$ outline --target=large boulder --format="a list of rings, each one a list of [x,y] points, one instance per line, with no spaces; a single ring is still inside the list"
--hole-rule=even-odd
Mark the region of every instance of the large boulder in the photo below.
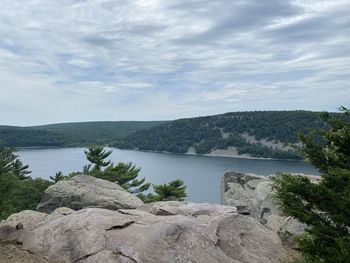
[[[47,189],[41,201],[37,207],[37,211],[49,213],[60,207],[66,207],[77,210],[89,207],[105,208],[107,209],[114,210],[126,208],[135,208],[143,205],[143,202],[139,198],[125,190],[115,183],[100,179],[92,176],[84,175],[77,175],[68,180],[59,181]]]
[[[146,205],[137,209],[121,209],[117,211],[97,208],[88,208],[76,211],[65,208],[61,208],[50,214],[39,213],[34,211],[24,211],[11,216],[0,224],[0,249],[5,246],[11,246],[16,251],[16,255],[6,255],[11,257],[25,253],[38,260],[26,262],[62,262],[97,263],[101,262],[148,263],[179,263],[183,262],[202,263],[267,263],[288,262],[290,255],[284,248],[277,234],[263,226],[256,219],[236,213],[234,208],[226,206],[177,202],[160,202],[152,205]],[[34,218],[30,223],[29,218]]]

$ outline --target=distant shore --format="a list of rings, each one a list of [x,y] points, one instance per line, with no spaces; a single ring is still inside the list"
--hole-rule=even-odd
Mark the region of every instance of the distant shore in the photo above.
[[[144,150],[136,149],[123,149],[115,147],[109,146],[105,146],[113,149],[126,150],[144,152],[156,153],[173,154],[181,155],[200,156],[214,157],[233,158],[257,160],[267,160],[284,161],[288,161],[299,162],[302,160],[286,159],[268,158],[258,157],[254,157],[247,154],[238,154],[237,149],[234,147],[230,147],[227,149],[218,149],[214,150],[210,153],[206,154],[198,154],[194,152],[189,151],[185,153],[178,153],[163,151]],[[89,146],[32,146],[28,147],[17,147],[16,150],[47,149],[52,149],[75,148],[86,148]]]
[[[267,158],[259,157],[255,157],[244,154],[245,155],[233,154],[232,155],[222,154],[214,152],[207,154],[187,153],[189,152],[183,153],[178,153],[163,151],[144,150],[136,149],[124,149],[113,147],[109,147],[112,148],[122,150],[128,150],[142,152],[158,153],[171,154],[182,155],[197,156],[216,157],[227,158],[242,159],[261,160],[268,160],[283,161],[302,162],[302,160],[285,159]]]

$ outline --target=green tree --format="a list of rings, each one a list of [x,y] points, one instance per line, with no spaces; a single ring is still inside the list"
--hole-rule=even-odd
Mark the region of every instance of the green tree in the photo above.
[[[38,179],[33,179],[29,176],[28,166],[23,164],[18,157],[14,153],[14,149],[0,147],[0,220],[7,218],[10,214],[27,209],[35,209],[44,192],[51,183],[47,180],[36,178]]]
[[[278,174],[273,180],[273,188],[276,193],[275,197],[277,202],[280,206],[286,215],[292,216],[308,226],[305,233],[297,238],[297,240],[306,262],[323,262],[332,263],[349,262],[350,254],[350,134],[349,109],[341,107],[342,114],[336,116],[325,113],[321,116],[330,128],[311,133],[307,135],[302,135],[301,139],[306,147],[300,149],[306,158],[320,171],[321,179],[318,184],[310,182],[310,179],[304,176],[293,176],[289,174]]]
[[[143,195],[143,194],[139,196],[144,202],[167,201],[183,201],[187,196],[186,191],[185,193],[186,187],[184,184],[184,181],[180,179],[177,179],[165,184],[153,185],[153,187],[155,194],[154,193],[150,193],[147,195]]]
[[[124,163],[120,162],[116,164],[112,163],[110,160],[106,160],[112,152],[111,150],[109,151],[104,150],[104,148],[99,146],[94,146],[85,151],[86,157],[92,163],[84,166],[83,171],[84,174],[90,175],[106,180],[117,183],[121,186],[128,191],[132,193],[139,194],[149,189],[151,183],[145,183],[146,178],[138,179],[139,173],[141,169],[136,167],[132,162]]]
[[[14,213],[17,211],[16,207],[14,203],[15,196],[14,193],[19,183],[19,179],[12,173],[9,172],[5,173],[0,173],[0,220],[7,218],[10,214]]]
[[[88,166],[84,169],[90,170],[90,168],[94,171],[101,171],[101,168],[105,167],[109,165],[110,165],[111,161],[106,161],[106,160],[112,152],[111,150],[107,151],[101,146],[91,146],[86,150],[84,151],[87,159],[90,161],[93,166]]]
[[[17,156],[13,153],[15,149],[9,148],[0,147],[0,175],[8,172],[11,171],[13,162],[17,159]]]
[[[31,173],[32,172],[28,170],[29,166],[28,165],[24,165],[21,160],[19,160],[16,156],[16,159],[12,162],[11,167],[11,169],[16,176],[21,180],[29,179],[31,177],[27,175]]]
[[[135,166],[132,162],[126,163],[120,162],[116,164],[112,163],[110,160],[106,160],[113,151],[107,151],[102,147],[98,147],[94,146],[85,151],[87,158],[92,164],[85,165],[83,169],[83,174],[94,176],[106,180],[117,183],[118,184],[131,193],[135,194],[145,202],[164,201],[175,200],[182,201],[187,196],[185,192],[186,187],[183,181],[179,179],[170,182],[166,184],[153,185],[154,193],[143,194],[148,190],[151,184],[146,182],[145,178],[138,179],[139,173],[141,169]],[[82,173],[73,173],[72,176],[76,175]]]
[[[117,183],[129,192],[137,194],[145,191],[149,189],[150,183],[145,183],[145,178],[137,179],[138,176],[141,169],[136,167],[133,163],[129,162],[130,163],[124,163],[120,162],[115,165],[112,163],[102,172],[97,173],[96,176],[103,179]]]
[[[55,176],[51,176],[49,177],[51,181],[54,181],[52,182],[56,183],[62,180],[68,179],[68,176],[66,176],[61,172],[63,171],[60,171],[56,173]]]

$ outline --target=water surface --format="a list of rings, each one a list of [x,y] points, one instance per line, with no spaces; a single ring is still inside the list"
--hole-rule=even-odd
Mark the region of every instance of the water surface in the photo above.
[[[114,149],[110,159],[114,162],[127,162],[131,161],[141,168],[141,176],[146,177],[147,181],[157,184],[164,183],[177,178],[181,178],[185,181],[188,196],[187,200],[197,202],[220,203],[220,180],[226,170],[230,170],[247,173],[253,173],[263,175],[269,175],[279,172],[296,172],[308,174],[318,174],[316,170],[308,164],[303,162],[272,160],[262,160],[220,157],[197,156],[173,154],[144,152]],[[40,177],[48,179],[51,176],[55,175],[56,172],[61,171],[66,174],[75,171],[81,171],[83,166],[88,163],[84,154],[84,148],[56,148],[54,149],[22,149],[17,152],[25,164],[29,164],[33,177]]]

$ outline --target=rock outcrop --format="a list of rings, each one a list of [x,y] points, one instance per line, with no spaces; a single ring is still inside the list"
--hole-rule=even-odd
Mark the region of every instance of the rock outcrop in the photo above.
[[[270,197],[270,190],[266,186],[268,185],[264,184],[264,187],[259,187],[259,192],[256,191],[257,186],[264,182],[268,182],[268,179],[265,177],[252,174],[246,174],[229,171],[224,174],[222,179],[221,190],[221,196],[222,204],[233,206],[237,207],[238,211],[242,211],[243,214],[250,214],[254,213],[256,218],[260,218],[262,213],[264,213],[264,208],[261,203],[265,202],[267,197]]]
[[[284,248],[277,234],[263,226],[255,219],[237,213],[235,208],[228,206],[179,202],[160,202],[143,206],[137,209],[120,209],[116,211],[98,208],[88,208],[76,211],[66,208],[58,208],[51,215],[34,211],[24,211],[10,216],[7,220],[0,223],[0,250],[9,245],[18,252],[12,256],[12,260],[18,255],[22,256],[27,253],[29,258],[36,258],[38,262],[63,262],[96,263],[100,262],[149,263],[195,262],[202,263],[267,263],[288,262],[290,255]]]
[[[143,205],[143,203],[139,198],[132,194],[131,194],[115,183],[100,179],[92,176],[84,175],[77,175],[68,180],[60,181],[50,187],[46,190],[42,200],[37,207],[37,211],[49,213],[60,207],[66,207],[77,210],[89,207],[105,208],[111,210],[135,208]]]
[[[222,179],[221,192],[222,202],[223,204],[237,207],[237,212],[241,214],[248,215],[259,220],[260,223],[276,233],[281,239],[282,243],[290,248],[297,248],[294,241],[294,237],[303,233],[306,226],[293,218],[284,216],[276,204],[273,198],[273,192],[271,188],[271,180],[267,177],[250,174],[236,173],[237,172],[227,171]],[[317,182],[320,177],[311,176],[312,181]]]

